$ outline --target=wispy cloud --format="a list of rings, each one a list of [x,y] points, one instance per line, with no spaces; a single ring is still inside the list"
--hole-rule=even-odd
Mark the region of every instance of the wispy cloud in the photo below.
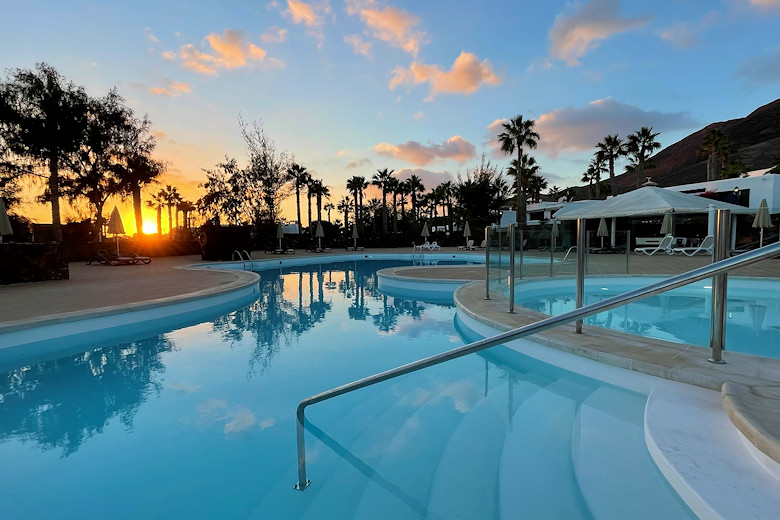
[[[430,87],[429,94],[425,101],[431,101],[437,95],[442,93],[455,94],[471,94],[486,84],[491,85],[498,85],[502,81],[494,72],[491,63],[486,59],[480,61],[475,54],[463,51],[455,60],[449,71],[443,70],[436,65],[429,65],[414,61],[409,68],[397,67],[394,71],[388,86],[391,90],[402,85],[414,86],[423,83],[429,83]]]
[[[741,62],[733,75],[752,83],[767,84],[780,82],[780,46],[767,56],[757,56],[748,58]]]
[[[182,68],[203,74],[216,75],[219,69],[233,69],[265,61],[266,51],[248,40],[245,34],[240,31],[232,29],[226,29],[222,35],[213,33],[206,36],[205,41],[209,48],[209,52],[200,51],[194,44],[186,44],[181,47],[178,53],[171,51],[165,51],[160,55],[165,59],[171,60],[176,59],[180,60]],[[268,65],[274,67],[284,66],[280,59],[267,60]]]
[[[311,3],[295,0],[287,0],[287,8],[284,12],[295,24],[303,24],[309,27],[318,27],[324,25],[324,16],[331,11],[328,1],[317,3]]]
[[[716,12],[710,12],[697,22],[694,23],[684,22],[679,23],[662,30],[659,34],[663,40],[679,48],[690,48],[699,45],[701,41],[701,34],[707,30],[719,20],[719,14]]]
[[[270,27],[265,33],[261,35],[261,41],[269,43],[277,43],[285,41],[287,33],[287,29],[276,27]]]
[[[780,9],[780,0],[750,0],[750,4],[761,9]]]
[[[424,145],[416,141],[409,141],[405,143],[396,145],[388,143],[378,143],[373,150],[378,154],[403,160],[419,166],[424,166],[436,160],[450,159],[461,162],[471,159],[475,156],[475,146],[463,137],[456,135],[441,144],[432,144]]]
[[[590,102],[585,107],[557,109],[543,114],[536,121],[537,130],[541,137],[538,144],[539,150],[554,158],[561,153],[578,152],[594,149],[596,144],[607,135],[616,133],[623,137],[646,125],[659,132],[695,128],[699,124],[686,112],[663,112],[643,109],[637,106],[621,103],[611,98],[605,98]]]
[[[391,45],[402,49],[413,56],[417,55],[421,45],[427,42],[427,34],[415,28],[420,22],[419,17],[404,10],[389,6],[379,9],[375,0],[347,0],[347,12],[351,15],[357,15],[365,24],[372,36]]]
[[[420,178],[422,183],[426,190],[430,190],[442,183],[453,180],[453,175],[447,171],[441,171],[435,172],[430,170],[419,168],[402,168],[395,171],[393,176],[402,181],[406,180],[413,175],[415,175]]]
[[[354,53],[363,55],[370,58],[371,54],[372,44],[363,40],[358,34],[353,34],[351,35],[344,36],[343,41],[351,46],[352,46]]]
[[[150,87],[149,92],[154,95],[160,96],[175,97],[184,94],[190,93],[192,89],[190,84],[185,82],[177,82],[167,78],[163,78],[166,85],[165,87]]]
[[[600,42],[616,34],[642,27],[649,21],[650,17],[626,18],[619,16],[619,10],[620,4],[619,0],[592,0],[583,4],[576,4],[564,12],[557,15],[548,35],[550,42],[550,53],[553,57],[565,61],[568,66],[580,65],[579,59],[592,50],[598,47]]]
[[[371,167],[371,161],[365,157],[360,159],[351,161],[347,164],[346,168],[350,170],[365,167]]]

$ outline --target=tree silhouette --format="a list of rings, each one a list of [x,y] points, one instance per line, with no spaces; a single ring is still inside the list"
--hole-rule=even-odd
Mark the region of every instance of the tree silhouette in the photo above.
[[[655,140],[659,133],[653,133],[653,127],[642,127],[641,129],[628,136],[626,148],[633,161],[632,167],[636,175],[636,187],[639,188],[648,161],[654,151],[661,148],[661,144]]]
[[[539,138],[539,134],[534,131],[535,120],[524,120],[522,115],[517,115],[516,117],[510,118],[509,122],[503,124],[504,132],[498,134],[498,139],[501,146],[501,150],[508,155],[513,154],[516,148],[518,152],[518,162],[522,163],[523,147],[532,148],[536,148]],[[516,183],[517,203],[516,201],[517,215],[517,222],[524,226],[526,225],[526,203],[525,188],[523,184],[523,173],[520,169],[520,174],[517,178]]]
[[[51,204],[53,239],[59,243],[62,239],[60,212],[60,187],[62,170],[69,156],[77,151],[82,142],[86,125],[88,97],[83,88],[65,80],[54,68],[44,63],[39,63],[34,70],[18,69],[10,73],[6,81],[0,83],[0,138],[5,144],[4,168],[16,175],[30,175],[47,177],[47,197]],[[40,169],[47,171],[48,175],[39,174]]]
[[[626,145],[618,135],[617,133],[613,135],[607,135],[601,142],[597,144],[598,153],[607,161],[611,188],[611,193],[616,194],[617,192],[614,177],[614,166],[615,162],[619,157],[624,156],[628,153]]]

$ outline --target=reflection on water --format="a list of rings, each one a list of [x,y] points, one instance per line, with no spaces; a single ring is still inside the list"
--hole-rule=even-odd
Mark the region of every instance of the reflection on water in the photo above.
[[[146,400],[160,394],[166,366],[162,354],[176,349],[171,334],[166,333],[119,345],[102,347],[68,356],[17,367],[3,374],[0,380],[0,445],[12,439],[35,444],[42,450],[61,449],[63,457],[72,455],[91,437],[102,432],[112,419],[117,417],[127,430],[132,430],[134,417]],[[382,262],[345,262],[319,266],[305,266],[259,273],[261,290],[259,298],[247,307],[225,314],[210,322],[210,327],[218,337],[220,347],[230,349],[239,344],[244,348],[249,339],[247,379],[263,376],[275,358],[335,310],[342,314],[333,317],[371,322],[380,333],[396,332],[400,316],[409,316],[414,322],[422,319],[427,305],[413,301],[387,297],[378,291],[376,269],[405,264],[399,261]],[[339,305],[332,304],[334,297],[339,299]]]
[[[6,373],[0,381],[0,443],[15,437],[25,442],[36,443],[42,450],[61,449],[64,457],[76,452],[87,439],[101,432],[112,418],[117,417],[127,429],[132,429],[134,417],[139,407],[151,395],[161,391],[161,377],[165,370],[160,354],[173,350],[175,345],[162,335],[114,347],[104,347],[55,360],[47,361],[17,368]]]

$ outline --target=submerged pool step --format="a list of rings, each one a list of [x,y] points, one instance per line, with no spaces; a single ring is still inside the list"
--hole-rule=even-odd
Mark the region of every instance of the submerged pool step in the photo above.
[[[502,378],[501,384],[495,388],[476,406],[467,414],[452,435],[439,462],[428,500],[428,509],[435,518],[451,518],[488,519],[497,518],[498,509],[497,502],[498,470],[504,439],[510,424],[510,420],[518,406],[527,398],[540,390],[539,386],[527,381],[516,379],[512,376],[511,382]]]
[[[305,493],[316,493],[302,519],[321,518],[324,510],[333,518],[362,518],[356,511],[367,486],[379,486],[387,494],[413,505],[415,501],[403,479],[395,476],[383,466],[381,472],[382,460],[390,452],[404,456],[404,448],[400,446],[404,433],[413,433],[416,424],[440,421],[458,423],[461,413],[452,413],[452,406],[442,406],[443,400],[455,395],[464,382],[470,382],[477,392],[481,391],[481,372],[474,363],[462,363],[457,372],[460,379],[436,381],[436,371],[428,372],[424,381],[417,381],[402,395],[386,392],[395,396],[396,403],[382,411],[370,424],[356,428],[343,421],[326,433],[339,443],[339,453],[333,454],[331,447],[320,445],[318,449],[330,452],[326,458],[333,459],[328,465],[330,469],[326,475],[316,474],[312,468],[310,477],[318,479]],[[432,417],[420,417],[419,412],[424,408]],[[422,441],[424,437],[414,438],[409,448]],[[446,433],[449,429],[443,428],[437,433]],[[414,507],[403,506],[408,511],[413,511]],[[378,517],[364,514],[365,519]],[[420,518],[415,513],[407,518]],[[447,377],[451,377],[452,372],[448,368]],[[420,379],[420,374],[410,376]],[[324,465],[317,464],[322,471]]]
[[[584,499],[595,520],[620,520],[628,518],[636,520],[651,520],[667,518],[685,518],[689,510],[675,494],[656,467],[645,447],[643,421],[645,396],[612,387],[605,386],[598,389],[583,402],[578,410],[576,434],[572,437],[572,454],[575,475]]]
[[[526,400],[516,411],[513,420],[513,427],[505,436],[499,468],[498,496],[499,510],[498,518],[504,520],[534,518],[539,520],[546,519],[587,520],[591,517],[572,472],[571,450],[571,436],[578,401],[572,397],[586,395],[592,391],[591,387],[580,384],[576,379],[561,379],[540,390]]]

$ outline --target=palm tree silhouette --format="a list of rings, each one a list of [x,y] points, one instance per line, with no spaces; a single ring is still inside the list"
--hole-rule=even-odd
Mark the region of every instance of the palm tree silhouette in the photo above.
[[[607,135],[602,141],[597,144],[598,152],[603,159],[607,161],[610,181],[611,191],[613,195],[617,193],[614,177],[614,168],[615,162],[618,158],[627,154],[627,146],[617,134],[613,135]]]
[[[166,204],[168,212],[169,230],[169,239],[173,239],[173,224],[172,209],[182,200],[177,188],[170,185],[166,185],[163,191],[165,195]],[[177,221],[178,219],[178,211],[177,213]],[[177,226],[178,228],[178,221]]]
[[[379,187],[382,191],[382,222],[383,232],[387,233],[388,229],[387,206],[386,202],[387,188],[387,183],[390,178],[394,170],[385,169],[381,170],[377,170],[377,173],[372,178],[372,184]]]
[[[700,152],[707,155],[707,181],[716,180],[720,178],[720,173],[729,153],[732,151],[728,136],[720,128],[716,128],[710,130],[706,135],[700,147]]]
[[[393,233],[397,233],[398,229],[397,206],[397,199],[401,183],[398,178],[394,177],[390,177],[386,183],[386,189],[392,193],[392,206],[393,210],[392,214],[393,222]]]
[[[162,237],[162,208],[166,206],[167,202],[167,196],[165,190],[160,190],[155,194],[151,195],[150,200],[146,201],[146,206],[156,210],[156,215],[157,233],[159,237]]]
[[[301,188],[307,186],[311,180],[311,176],[304,166],[294,163],[288,168],[287,174],[287,178],[294,183],[296,198],[296,208],[297,222],[299,233],[302,228],[300,200],[300,194]]]
[[[636,174],[636,188],[640,188],[640,183],[644,173],[645,165],[653,151],[661,148],[661,144],[655,140],[659,133],[653,133],[653,127],[641,127],[641,129],[628,136],[627,141],[627,147],[628,153],[634,160],[635,166],[634,170]]]
[[[411,198],[412,220],[416,221],[418,217],[417,207],[418,203],[418,196],[423,194],[422,193],[426,190],[420,178],[416,175],[411,175],[406,182],[406,187]]]
[[[354,176],[348,179],[346,187],[349,192],[353,194],[355,206],[355,220],[358,225],[361,225],[362,215],[361,209],[363,204],[363,193],[368,184],[364,177],[358,176]]]
[[[136,229],[139,236],[143,234],[143,223],[141,211],[142,202],[141,197],[141,192],[143,187],[154,182],[165,170],[165,164],[159,161],[153,159],[144,153],[134,153],[127,158],[125,166],[119,170],[118,175],[124,192],[132,196]]]
[[[351,208],[351,202],[348,197],[345,196],[340,199],[338,203],[336,209],[344,213],[344,225],[345,231],[349,229],[348,221],[350,206]]]
[[[518,163],[522,164],[523,147],[536,148],[539,138],[539,134],[533,130],[535,125],[535,121],[530,119],[524,120],[522,115],[518,115],[514,118],[510,118],[509,122],[502,125],[505,131],[497,135],[502,150],[507,155],[514,153],[516,148],[518,152]],[[520,169],[519,174],[516,180],[516,188],[517,200],[516,204],[517,212],[517,222],[524,226],[526,222],[526,204],[525,187],[523,181],[524,172]]]
[[[309,187],[309,192],[316,197],[317,219],[318,222],[321,222],[322,198],[324,197],[329,199],[330,195],[329,189],[327,186],[323,185],[322,181],[318,179],[315,179],[310,182]]]

